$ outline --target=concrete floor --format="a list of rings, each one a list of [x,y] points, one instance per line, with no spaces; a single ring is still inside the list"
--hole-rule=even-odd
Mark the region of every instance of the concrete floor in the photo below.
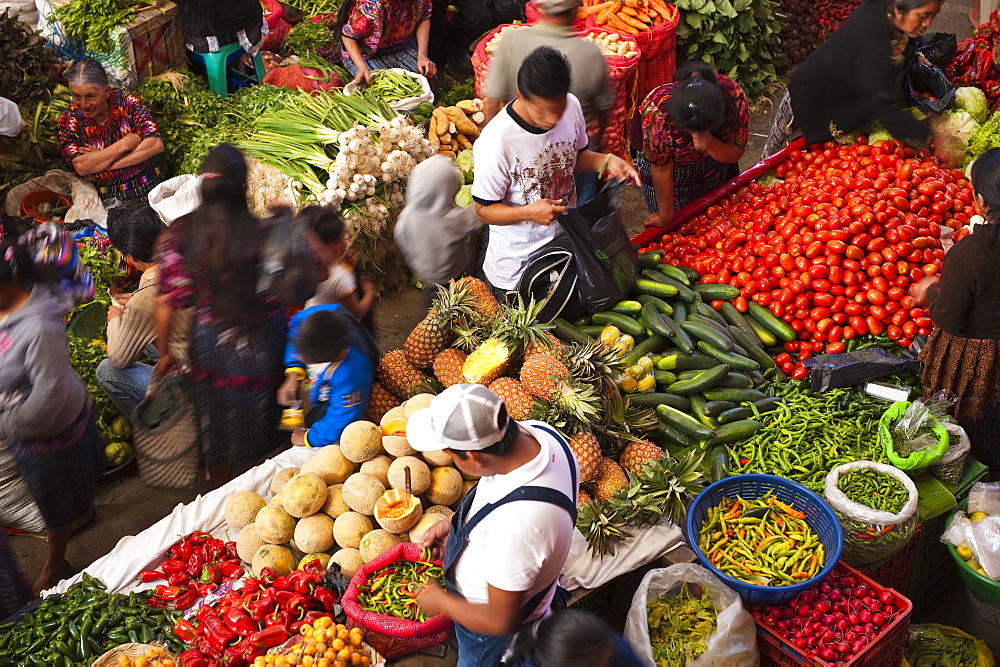
[[[97,517],[93,522],[75,535],[69,544],[67,557],[74,566],[82,569],[111,550],[122,537],[137,534],[167,514],[178,504],[192,501],[197,494],[208,490],[208,486],[187,490],[151,489],[145,486],[134,472],[100,487],[96,494]],[[378,340],[384,350],[397,349],[415,324],[422,318],[419,291],[409,287],[394,294],[384,295],[377,304],[375,318]],[[22,569],[33,580],[40,570],[44,560],[45,546],[40,536],[14,536],[11,542]],[[969,3],[952,1],[945,4],[933,27],[935,31],[955,32],[960,40],[971,35],[971,30],[966,15]],[[769,110],[752,117],[750,144],[740,166],[745,169],[758,161],[770,124],[771,114]],[[624,223],[632,233],[639,231],[646,212],[638,187],[629,186],[622,209]],[[956,610],[959,614],[963,604],[959,591],[959,599],[940,607],[923,619],[955,624]]]

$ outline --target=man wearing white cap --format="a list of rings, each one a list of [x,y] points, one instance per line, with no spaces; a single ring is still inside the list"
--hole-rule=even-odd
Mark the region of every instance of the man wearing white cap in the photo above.
[[[419,451],[447,450],[461,472],[481,477],[477,485],[470,491],[451,520],[438,522],[422,537],[421,545],[443,554],[446,590],[431,584],[417,598],[425,614],[443,613],[455,621],[459,648],[458,667],[486,667],[499,664],[512,634],[526,624],[549,615],[557,581],[569,550],[575,523],[579,470],[565,439],[549,426],[535,421],[518,422],[510,418],[501,399],[483,385],[463,383],[449,388],[408,419],[407,432],[410,445]]]

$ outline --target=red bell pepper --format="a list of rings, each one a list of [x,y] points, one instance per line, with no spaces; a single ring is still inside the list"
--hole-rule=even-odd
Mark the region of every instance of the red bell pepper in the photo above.
[[[187,559],[193,552],[193,545],[187,542],[181,542],[174,545],[169,551],[172,558],[181,562],[181,566],[183,569],[183,561]]]
[[[993,69],[993,55],[991,50],[987,49],[983,50],[978,50],[975,56],[972,72],[969,72],[975,83],[981,83],[987,79],[991,74]]]
[[[174,610],[185,610],[192,607],[199,597],[198,591],[193,588],[189,588],[179,595],[171,602],[167,606]]]
[[[218,585],[222,580],[222,573],[220,567],[213,562],[210,562],[203,565],[198,578],[199,583],[205,584]]]
[[[291,616],[297,620],[302,618],[308,610],[310,600],[305,594],[295,593],[286,603],[282,604],[282,609],[288,611]]]
[[[173,559],[167,560],[162,564],[162,571],[168,575],[185,571],[184,561],[178,559]]]
[[[319,559],[314,559],[307,562],[303,568],[303,570],[313,576],[315,580],[321,580],[325,574],[326,570]]]
[[[273,569],[265,567],[261,569],[258,578],[262,583],[268,585],[268,586],[272,585],[277,577],[276,573]]]
[[[196,617],[199,623],[203,623],[208,616],[216,614],[215,610],[209,605],[204,605],[196,612]]]
[[[169,586],[181,587],[188,583],[190,579],[186,572],[171,573],[167,578],[167,581]]]
[[[229,641],[235,637],[236,633],[228,628],[216,614],[210,614],[203,620],[201,628],[203,635],[211,647],[221,654]]]
[[[292,622],[289,627],[290,631],[294,634],[298,634],[301,627],[307,623],[307,622],[304,618],[299,620]]]
[[[289,589],[301,594],[309,594],[314,586],[315,576],[304,570],[296,570],[287,577]]]
[[[155,570],[141,570],[138,576],[138,581],[145,583],[160,580],[165,580],[166,578],[163,573]]]
[[[176,599],[183,592],[181,588],[176,586],[157,585],[154,590],[154,594],[164,600],[171,601]]]
[[[279,590],[272,588],[265,593],[269,598],[275,600],[281,608],[285,608],[286,604],[297,594],[292,591]]]
[[[273,613],[277,607],[277,603],[272,599],[259,599],[248,605],[249,614],[253,620],[260,622],[264,622],[267,616]]]
[[[147,598],[146,603],[147,606],[153,609],[167,609],[167,602],[160,597],[155,595]]]
[[[201,531],[194,531],[185,538],[185,541],[193,544],[198,545],[205,543],[207,540],[212,538],[211,534]]]
[[[302,620],[306,624],[314,624],[318,619],[323,618],[328,618],[332,616],[331,613],[323,611],[316,610],[312,610],[307,612]]]
[[[254,593],[262,591],[260,580],[254,577],[250,577],[244,580],[242,591],[245,593]]]
[[[207,656],[196,648],[192,648],[185,651],[178,656],[178,660],[180,667],[207,667],[208,663],[208,659]]]
[[[230,541],[225,543],[225,552],[226,558],[234,560],[238,563],[241,559],[237,551],[236,542]]]
[[[291,590],[289,584],[288,577],[284,576],[280,576],[275,578],[271,584],[271,588],[279,590]]]
[[[955,56],[949,65],[950,68],[967,68],[972,62],[975,53],[976,41],[970,38],[962,41],[959,45]]]
[[[244,571],[240,564],[229,561],[223,561],[218,567],[223,581],[231,581],[240,578],[244,573]]]
[[[199,597],[204,597],[210,594],[216,587],[211,584],[199,584],[192,586],[197,592]]]
[[[205,545],[207,553],[211,554],[211,558],[207,559],[212,561],[217,560],[221,555],[225,553],[225,541],[213,537],[206,541]]]
[[[284,628],[280,626],[270,626],[256,632],[248,637],[249,642],[255,647],[262,648],[268,648],[279,645],[288,639],[290,633]]]
[[[291,622],[291,615],[286,611],[282,610],[277,610],[265,619],[265,627],[278,626],[283,626],[286,630],[290,628]]]
[[[172,629],[174,633],[183,643],[190,645],[194,645],[200,636],[196,627],[191,623],[184,619],[179,619]]]
[[[220,648],[216,649],[217,642],[204,638],[197,644],[197,649],[208,657],[217,659],[222,657],[225,646],[224,642]]]
[[[328,612],[332,612],[339,597],[333,592],[326,588],[318,585],[313,592],[313,597],[321,606],[324,611]]]
[[[245,637],[254,633],[260,629],[258,622],[254,621],[244,610],[236,607],[232,607],[225,613],[224,620],[227,627],[241,637]]]
[[[202,568],[205,562],[201,554],[197,553],[193,553],[185,563],[185,571],[192,577],[197,577],[201,574]]]

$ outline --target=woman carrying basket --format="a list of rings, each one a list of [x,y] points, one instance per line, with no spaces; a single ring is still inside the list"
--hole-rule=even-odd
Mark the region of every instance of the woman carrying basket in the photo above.
[[[675,212],[689,203],[719,187],[739,174],[738,162],[744,153],[749,131],[749,104],[740,86],[726,76],[716,74],[708,65],[698,60],[683,64],[677,71],[672,82],[657,87],[647,95],[641,111],[643,144],[637,162],[642,178],[642,190],[650,214],[643,223],[648,227],[662,227],[671,224]]]

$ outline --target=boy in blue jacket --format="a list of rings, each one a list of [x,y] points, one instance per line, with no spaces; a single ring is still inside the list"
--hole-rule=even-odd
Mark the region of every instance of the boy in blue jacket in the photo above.
[[[377,351],[355,320],[337,304],[326,304],[306,308],[291,319],[285,357],[286,379],[278,393],[278,402],[289,406],[298,401],[299,383],[308,376],[312,376],[313,384],[310,394],[311,407],[306,417],[306,428],[292,432],[292,444],[296,446],[317,447],[338,443],[344,427],[362,418],[366,410],[374,378]]]

